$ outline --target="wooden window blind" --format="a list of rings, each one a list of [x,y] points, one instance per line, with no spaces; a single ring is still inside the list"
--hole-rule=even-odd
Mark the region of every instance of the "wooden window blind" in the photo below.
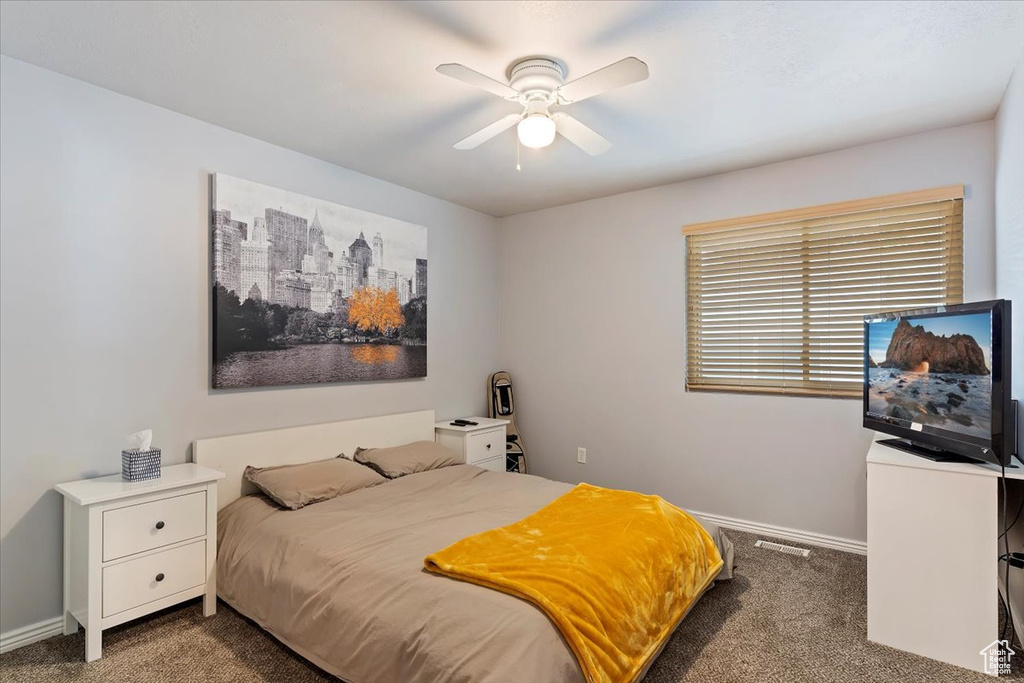
[[[863,315],[963,302],[962,185],[929,190],[686,226],[687,266],[687,389],[860,398],[862,390]]]

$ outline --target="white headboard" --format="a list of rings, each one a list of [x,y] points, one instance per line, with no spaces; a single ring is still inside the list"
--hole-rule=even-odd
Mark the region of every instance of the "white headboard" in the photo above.
[[[254,487],[243,479],[244,468],[249,465],[260,467],[300,463],[329,458],[344,453],[351,458],[357,447],[391,447],[415,441],[434,440],[434,410],[421,411],[390,415],[197,440],[193,442],[193,462],[224,472],[227,476],[218,482],[218,508],[222,508],[241,496],[255,491]]]

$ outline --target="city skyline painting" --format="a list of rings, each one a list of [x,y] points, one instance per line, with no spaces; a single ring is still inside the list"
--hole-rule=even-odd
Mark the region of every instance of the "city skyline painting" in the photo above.
[[[426,377],[427,311],[427,231],[425,227],[219,173],[213,175],[211,230],[213,290],[213,332],[212,387],[218,389],[337,382],[393,380]]]

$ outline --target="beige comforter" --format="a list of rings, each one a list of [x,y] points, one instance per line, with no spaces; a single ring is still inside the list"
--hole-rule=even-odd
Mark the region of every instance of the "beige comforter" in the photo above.
[[[264,496],[246,496],[219,511],[218,590],[221,597],[301,655],[349,683],[462,681],[551,683],[583,681],[581,669],[556,628],[537,607],[501,592],[431,574],[422,569],[424,557],[469,535],[516,522],[570,490],[572,486],[528,475],[505,475],[462,464],[409,476],[292,511],[280,509]],[[726,559],[725,579],[731,566],[731,547],[716,529],[709,529]]]

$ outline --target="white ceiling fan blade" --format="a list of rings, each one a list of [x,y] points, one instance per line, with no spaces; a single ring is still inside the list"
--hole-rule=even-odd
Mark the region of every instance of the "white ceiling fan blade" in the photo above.
[[[465,150],[473,149],[501,133],[517,124],[522,118],[521,114],[510,114],[458,142],[454,145],[454,149]]]
[[[648,67],[644,62],[634,57],[628,57],[561,86],[558,90],[562,102],[566,104],[574,102],[578,102],[617,88],[647,79],[649,75]]]
[[[556,125],[557,132],[587,153],[593,156],[599,155],[611,148],[612,144],[602,136],[564,112],[556,112],[551,117]]]
[[[508,85],[495,80],[463,65],[455,63],[440,64],[436,69],[439,73],[456,79],[506,99],[516,100],[520,94]]]

